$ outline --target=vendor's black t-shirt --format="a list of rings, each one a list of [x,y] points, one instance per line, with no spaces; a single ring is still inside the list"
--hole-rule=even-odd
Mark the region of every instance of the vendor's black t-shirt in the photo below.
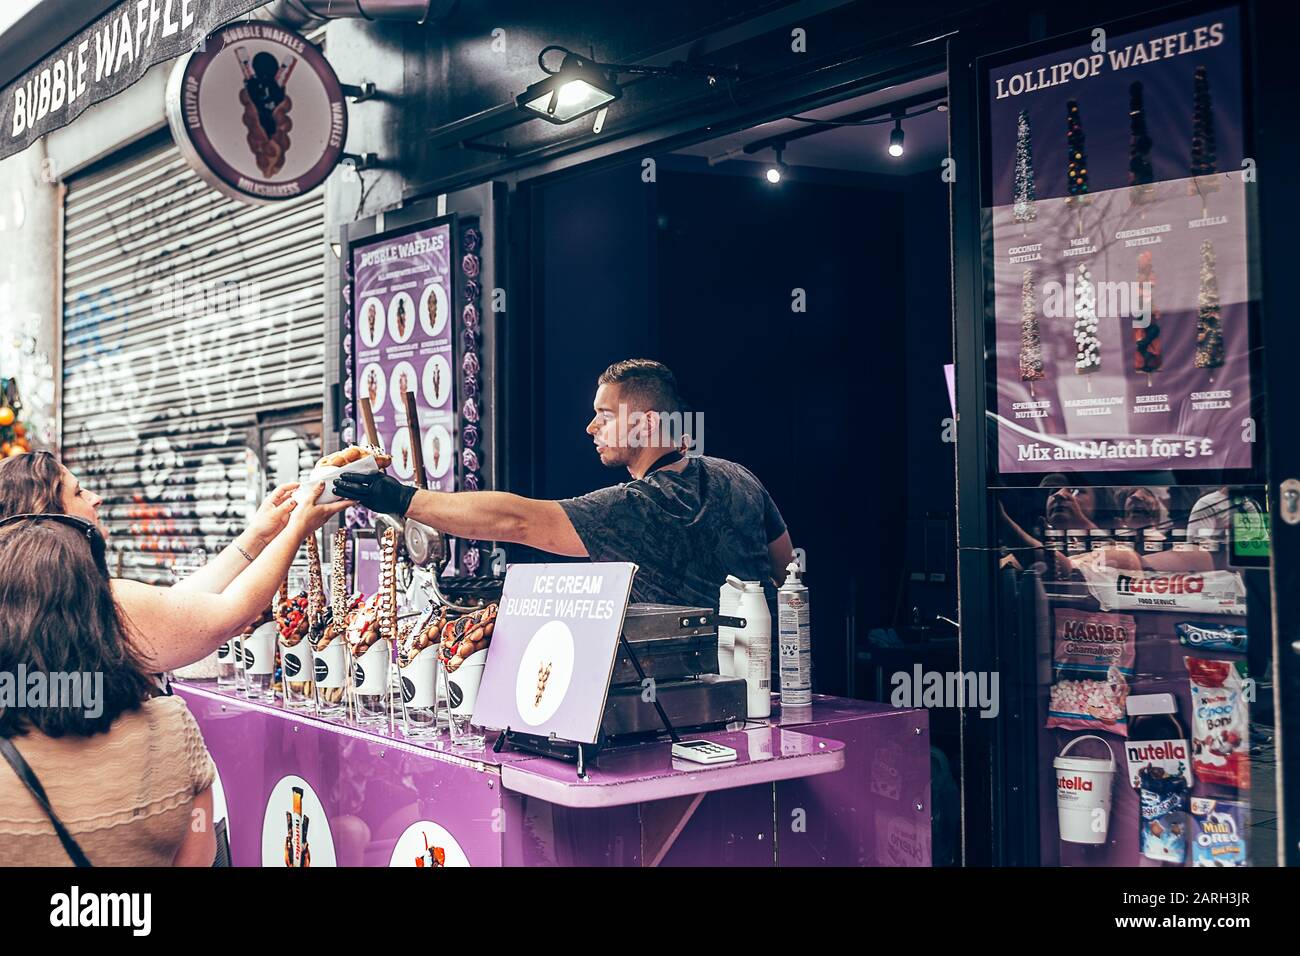
[[[728,575],[769,583],[772,574],[767,545],[787,529],[773,499],[755,476],[741,465],[714,457],[691,457],[681,472],[662,469],[640,479],[560,501],[592,561],[631,561],[640,566],[632,588],[632,601],[717,608],[721,586]]]

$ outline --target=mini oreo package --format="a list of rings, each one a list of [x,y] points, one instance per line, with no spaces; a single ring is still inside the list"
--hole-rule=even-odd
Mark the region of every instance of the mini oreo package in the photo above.
[[[1246,832],[1248,807],[1242,803],[1203,797],[1193,797],[1190,802],[1192,866],[1197,867],[1230,867],[1248,866]]]

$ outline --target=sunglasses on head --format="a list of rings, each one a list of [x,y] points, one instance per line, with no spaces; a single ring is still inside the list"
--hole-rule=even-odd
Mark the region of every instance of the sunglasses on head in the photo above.
[[[0,527],[23,520],[34,521],[48,520],[57,522],[71,527],[85,534],[90,543],[92,555],[101,568],[106,570],[106,545],[103,535],[94,523],[82,518],[71,515],[52,513],[26,513],[11,516],[0,520]]]

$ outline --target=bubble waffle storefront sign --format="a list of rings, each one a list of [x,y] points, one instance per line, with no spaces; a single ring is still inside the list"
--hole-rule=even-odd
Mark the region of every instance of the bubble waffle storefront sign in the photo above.
[[[172,133],[183,156],[202,178],[229,197],[253,203],[271,203],[302,195],[322,184],[341,159],[347,133],[347,111],[343,90],[331,66],[315,46],[295,32],[266,23],[247,22],[228,25],[209,36],[203,46],[176,63],[167,87],[167,114]]]

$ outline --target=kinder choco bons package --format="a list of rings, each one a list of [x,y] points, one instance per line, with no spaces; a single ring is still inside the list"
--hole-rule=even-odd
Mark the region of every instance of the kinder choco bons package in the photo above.
[[[1046,726],[1070,729],[1103,729],[1123,736],[1127,735],[1126,701],[1129,690],[1127,678],[1134,674],[1136,640],[1136,621],[1131,615],[1087,612],[1062,608],[1054,614],[1055,632],[1053,681],[1050,692]]]
[[[1202,659],[1188,656],[1184,660],[1190,679],[1193,716],[1192,742],[1194,774],[1197,780],[1242,789],[1250,788],[1248,712],[1244,694],[1245,685],[1242,676],[1234,662]]]

